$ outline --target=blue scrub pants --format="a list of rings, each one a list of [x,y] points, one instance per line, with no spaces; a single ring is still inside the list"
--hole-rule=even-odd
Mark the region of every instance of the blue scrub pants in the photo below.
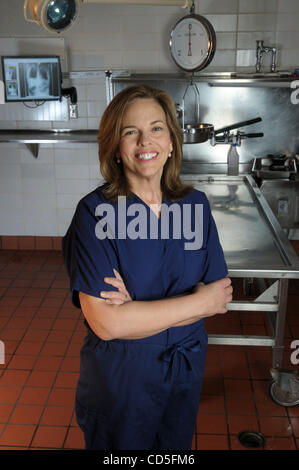
[[[81,351],[81,364],[76,396],[76,414],[78,423],[84,433],[86,449],[101,450],[187,450],[191,449],[203,378],[207,343],[207,335],[202,320],[194,324],[171,328],[153,336],[138,340],[118,340],[104,341],[95,336],[90,329],[88,333]]]

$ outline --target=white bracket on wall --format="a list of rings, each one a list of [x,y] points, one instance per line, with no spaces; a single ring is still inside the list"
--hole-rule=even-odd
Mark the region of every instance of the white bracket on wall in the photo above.
[[[39,148],[39,144],[37,143],[25,143],[26,146],[31,153],[34,157],[34,158],[38,158]]]

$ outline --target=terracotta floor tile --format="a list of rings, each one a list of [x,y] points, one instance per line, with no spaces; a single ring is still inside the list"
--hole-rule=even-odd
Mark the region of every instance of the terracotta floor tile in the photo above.
[[[3,403],[8,404],[15,403],[20,395],[22,390],[22,386],[6,386],[8,385],[1,386],[0,384],[0,403],[5,404]]]
[[[81,311],[78,309],[74,307],[70,308],[64,307],[63,306],[59,312],[58,317],[58,318],[65,319],[72,319],[79,320],[79,319],[81,315]]]
[[[22,341],[19,345],[15,353],[17,356],[20,355],[24,356],[25,355],[35,355],[39,354],[43,344],[43,342],[30,342]]]
[[[237,394],[244,395],[252,395],[251,383],[250,381],[246,379],[242,380],[234,379],[224,379],[224,383],[225,393],[227,395],[233,395]]]
[[[25,307],[38,307],[41,305],[42,301],[42,299],[35,297],[26,297],[22,299],[19,305],[20,308]]]
[[[48,290],[44,288],[43,288],[32,287],[28,289],[26,293],[26,296],[31,297],[37,297],[40,299],[44,297],[47,294]]]
[[[64,288],[68,289],[69,287],[69,281],[66,279],[57,279],[53,281],[53,287],[56,288]]]
[[[48,406],[45,410],[42,417],[40,424],[45,425],[68,426],[69,425],[72,418],[73,412],[74,411],[73,407],[59,406]]]
[[[224,413],[225,411],[224,402],[224,398],[223,396],[211,395],[202,395],[201,398],[198,411],[200,412],[198,413]]]
[[[72,341],[75,342],[80,343],[81,347],[83,344],[83,342],[86,335],[86,329],[83,330],[85,331],[78,331],[73,333],[72,337]]]
[[[32,318],[22,317],[14,317],[8,322],[7,327],[10,328],[17,328],[26,330],[32,320],[30,319]]]
[[[248,360],[249,363],[262,363],[271,364],[272,358],[272,349],[269,347],[247,347],[246,349],[246,353]]]
[[[217,350],[210,349],[208,345],[206,362],[204,375],[206,376],[204,377],[217,377],[221,376],[221,364],[220,360],[219,351]]]
[[[50,318],[55,319],[57,315],[57,310],[56,308],[52,308],[40,307],[39,309],[38,307],[36,314],[36,318]]]
[[[271,362],[267,364],[263,362],[259,362],[261,363],[253,363],[249,364],[249,368],[251,376],[254,379],[271,379],[270,370],[271,366]]]
[[[57,405],[72,406],[74,405],[75,397],[75,390],[71,389],[64,389],[54,388],[51,393],[48,403],[48,405]]]
[[[299,437],[299,417],[297,418],[292,418],[291,416],[290,420],[294,435],[297,437]]]
[[[287,417],[272,417],[259,417],[260,423],[261,433],[265,436],[289,437],[292,433],[292,427]]]
[[[196,430],[198,434],[220,434],[227,435],[227,429],[226,416],[223,414],[206,414],[202,413],[197,415]]]
[[[80,352],[82,345],[81,343],[73,342],[71,341],[69,344],[66,354],[66,356],[70,356],[74,357],[74,356],[78,357],[80,356]]]
[[[291,437],[270,437],[266,439],[265,451],[266,450],[296,450],[295,444],[293,438]]]
[[[57,343],[46,341],[40,353],[41,356],[64,356],[65,353],[67,348],[67,343]]]
[[[6,423],[13,410],[13,406],[14,407],[11,403],[11,405],[5,404],[0,404],[0,423]]]
[[[65,344],[66,343],[71,339],[72,333],[71,331],[55,330],[53,329],[49,334],[48,338],[47,336],[47,341],[52,342],[61,342]]]
[[[1,386],[12,385],[20,386],[24,385],[28,377],[29,373],[29,371],[23,370],[6,370],[0,378],[0,384]]]
[[[15,310],[15,306],[9,306],[5,304],[1,303],[3,304],[0,303],[0,317],[6,316],[5,317],[9,316],[13,314]]]
[[[50,308],[54,308],[59,309],[62,305],[63,303],[63,299],[57,298],[47,298],[41,302],[41,307]]]
[[[55,384],[55,388],[76,388],[79,376],[80,375],[76,372],[59,372],[56,379]]]
[[[45,404],[49,395],[50,391],[51,390],[47,387],[24,387],[24,389],[19,399],[19,404],[43,405]]]
[[[268,333],[265,327],[265,325],[244,325],[243,328],[243,333],[244,335],[253,336],[268,336]]]
[[[36,370],[32,371],[29,377],[26,385],[32,387],[51,387],[53,384],[55,380],[56,376],[56,371],[34,371]]]
[[[51,289],[46,291],[46,298],[54,298],[65,299],[67,295],[66,289],[64,288],[57,288],[51,287]]]
[[[47,331],[49,330],[33,329],[28,329],[23,338],[23,341],[30,341],[28,342],[35,341],[40,342],[45,340],[47,337],[49,332]]]
[[[200,450],[227,450],[229,449],[228,440],[227,436],[215,435],[210,435],[198,434],[197,437],[197,449]]]
[[[32,283],[32,287],[37,288],[50,288],[51,284],[52,284],[52,280],[50,279],[34,279]]]
[[[67,427],[49,426],[39,426],[32,442],[31,447],[35,447],[54,448],[58,449],[62,448],[65,438],[67,431]]]
[[[202,390],[202,394],[204,395],[209,394],[216,395],[223,395],[224,393],[224,389],[223,378],[221,377],[208,377],[204,376]]]
[[[243,431],[248,430],[258,431],[259,433],[259,427],[258,420],[256,415],[236,415],[228,414],[228,422],[229,430],[230,434],[238,434]]]
[[[257,412],[260,417],[265,416],[287,416],[286,410],[285,407],[281,406],[277,404],[268,396],[256,395],[255,397],[255,401],[257,409]]]
[[[41,415],[43,410],[43,406],[37,405],[33,406],[31,405],[17,405],[9,421],[10,424],[38,424]]]
[[[0,305],[4,305],[8,307],[10,306],[12,307],[16,307],[20,304],[21,300],[21,298],[17,297],[13,297],[4,295],[0,301]]]
[[[1,333],[1,340],[5,342],[7,340],[11,340],[11,341],[15,340],[16,341],[20,341],[24,336],[24,330],[22,329],[12,328],[14,329],[8,328],[4,328],[4,329]]]
[[[35,429],[35,425],[19,425],[9,424],[5,429],[0,439],[0,446],[6,445],[11,446],[23,446],[28,447],[32,439]]]
[[[85,445],[84,440],[84,436],[80,428],[76,427],[70,427],[68,431],[67,437],[64,446],[65,449],[84,449]]]
[[[33,319],[30,325],[30,329],[36,329],[47,330],[51,329],[53,324],[55,320],[51,318],[37,318]]]
[[[244,415],[255,415],[256,413],[255,405],[253,399],[250,395],[228,395],[230,396],[226,396],[226,407],[229,414]]]
[[[80,358],[78,357],[67,357],[63,359],[60,369],[63,371],[68,371],[79,372],[80,368]]]
[[[299,418],[299,407],[298,405],[293,407],[288,407],[288,415],[291,417]]]
[[[21,306],[23,307],[17,307],[14,314],[15,317],[25,317],[31,319],[33,318],[37,311],[37,308],[35,307],[27,307]]]
[[[59,330],[68,330],[73,331],[76,325],[77,321],[78,320],[68,319],[57,319],[54,324],[53,327],[54,329]]]
[[[251,325],[264,325],[264,317],[262,313],[250,312],[241,312],[240,315],[240,320],[243,326],[244,325],[248,326]]]
[[[249,378],[249,374],[246,356],[244,350],[236,347],[234,350],[228,348],[226,351],[223,347],[221,351],[222,367],[224,377],[231,378],[235,377],[242,378]]]
[[[270,380],[252,380],[252,384],[254,393],[255,396],[259,396],[270,397],[269,390],[269,388]]]
[[[34,370],[53,371],[57,371],[60,367],[62,361],[62,357],[58,356],[40,356],[37,360],[34,366]]]
[[[8,370],[11,369],[27,370],[31,370],[36,360],[37,356],[14,356],[7,367]]]

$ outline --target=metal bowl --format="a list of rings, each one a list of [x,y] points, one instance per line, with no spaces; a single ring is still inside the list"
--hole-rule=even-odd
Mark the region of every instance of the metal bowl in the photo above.
[[[185,144],[189,144],[202,143],[206,141],[210,138],[212,133],[214,129],[214,126],[210,124],[203,124],[202,123],[195,125],[187,124],[183,132],[184,132],[184,142]]]

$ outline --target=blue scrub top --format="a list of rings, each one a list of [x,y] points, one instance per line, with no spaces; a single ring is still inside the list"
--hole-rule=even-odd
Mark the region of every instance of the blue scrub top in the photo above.
[[[113,267],[119,272],[133,300],[156,300],[174,296],[191,290],[200,281],[207,283],[223,278],[228,274],[227,268],[217,231],[208,200],[204,193],[195,189],[185,197],[174,204],[179,204],[183,214],[183,204],[190,204],[191,210],[191,230],[195,229],[195,204],[202,205],[203,215],[201,228],[203,232],[202,245],[200,249],[190,250],[184,249],[185,242],[193,242],[184,235],[183,224],[181,228],[182,237],[178,239],[174,237],[174,223],[171,216],[169,220],[169,239],[162,239],[161,221],[162,215],[159,220],[151,209],[135,194],[125,200],[126,212],[132,204],[142,204],[145,208],[147,220],[147,237],[134,239],[109,238],[99,239],[96,233],[96,226],[103,216],[96,215],[100,204],[108,204],[113,206],[116,215],[115,220],[116,234],[118,234],[118,203],[108,201],[102,191],[103,185],[82,198],[79,202],[70,225],[62,243],[65,264],[70,278],[70,287],[72,294],[72,303],[80,309],[79,291],[100,298],[100,291],[118,290],[104,281],[104,277],[115,277]],[[158,228],[158,236],[155,240],[150,238],[150,222],[155,217]],[[137,213],[126,217],[127,227],[136,217]],[[162,202],[168,206],[174,203],[163,198]]]

